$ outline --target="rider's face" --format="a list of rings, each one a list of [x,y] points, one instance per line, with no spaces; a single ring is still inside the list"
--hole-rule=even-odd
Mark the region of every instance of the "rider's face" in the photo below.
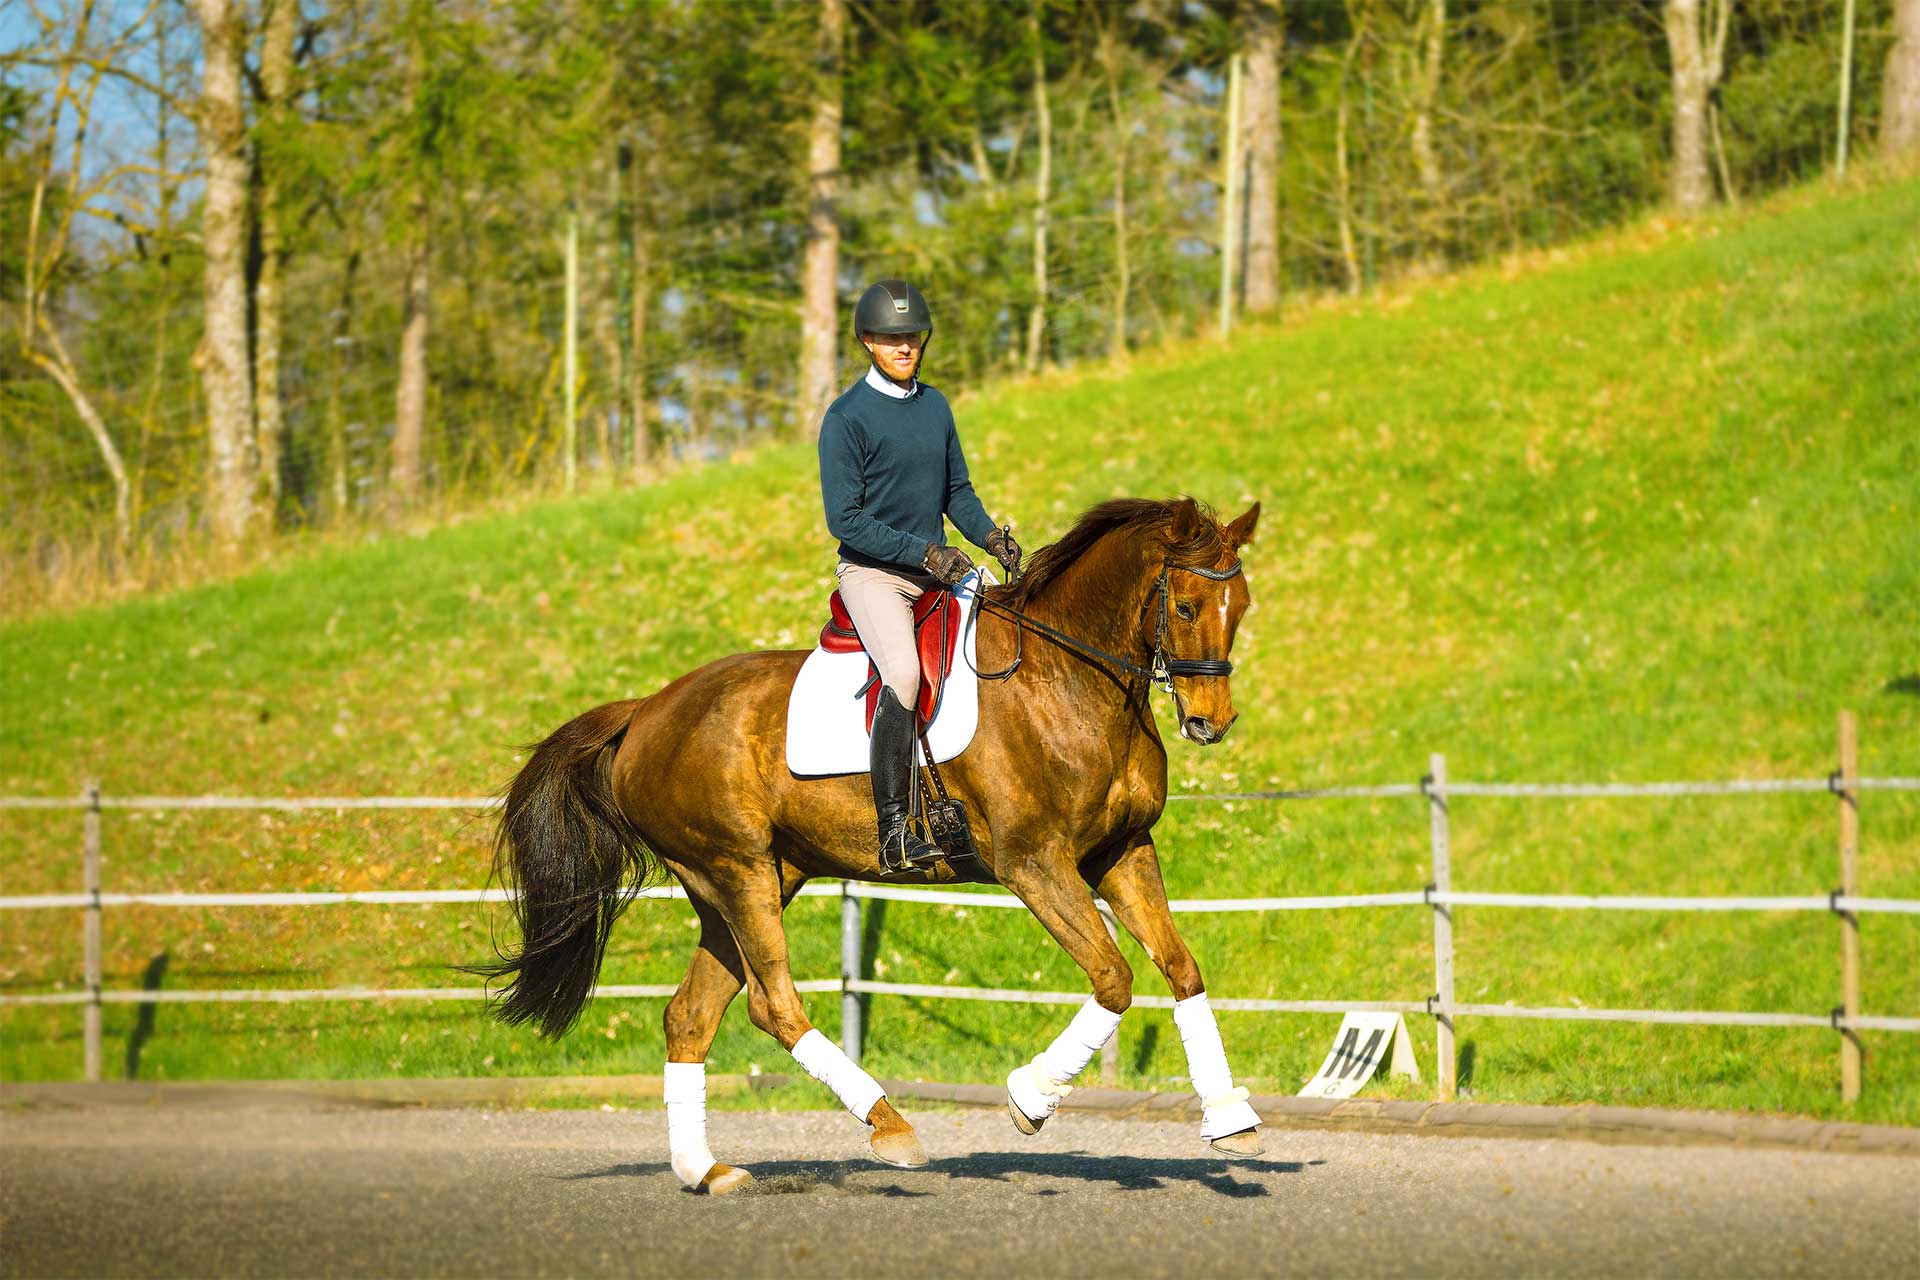
[[[927,334],[919,333],[887,335],[864,332],[860,335],[862,342],[883,374],[901,383],[909,381],[915,375]]]

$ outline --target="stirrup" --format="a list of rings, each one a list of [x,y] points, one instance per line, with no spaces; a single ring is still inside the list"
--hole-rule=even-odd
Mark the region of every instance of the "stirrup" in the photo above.
[[[937,866],[946,855],[940,847],[921,839],[913,833],[909,824],[902,822],[900,826],[889,832],[881,839],[879,849],[879,864],[883,874],[894,875],[912,874]]]

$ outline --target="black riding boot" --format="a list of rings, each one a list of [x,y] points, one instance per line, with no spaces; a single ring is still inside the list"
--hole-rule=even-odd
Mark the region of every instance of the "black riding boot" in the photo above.
[[[897,874],[934,863],[942,856],[941,850],[913,833],[908,824],[910,786],[913,782],[914,717],[890,688],[881,688],[872,726],[870,768],[877,816],[881,868]]]

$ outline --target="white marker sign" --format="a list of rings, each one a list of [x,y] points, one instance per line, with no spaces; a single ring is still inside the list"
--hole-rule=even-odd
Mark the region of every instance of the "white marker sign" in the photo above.
[[[1420,1076],[1403,1015],[1390,1012],[1350,1012],[1345,1015],[1331,1051],[1317,1073],[1299,1093],[1304,1097],[1346,1098],[1351,1096],[1369,1079],[1390,1052],[1390,1072],[1419,1082]]]

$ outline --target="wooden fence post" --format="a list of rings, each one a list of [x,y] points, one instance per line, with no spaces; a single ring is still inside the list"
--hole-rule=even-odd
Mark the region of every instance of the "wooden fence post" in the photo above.
[[[1440,1101],[1452,1101],[1456,1090],[1456,1064],[1455,1033],[1452,1010],[1454,996],[1451,906],[1444,903],[1433,903],[1435,964],[1436,1068]],[[1446,766],[1444,754],[1430,755],[1430,773],[1424,784],[1429,801],[1433,892],[1444,894],[1450,891],[1449,816],[1446,795]]]
[[[851,892],[851,882],[842,881],[841,932],[842,1050],[857,1064],[861,1060],[863,1045],[863,1011],[860,994],[849,989],[849,984],[859,979],[862,966],[862,940],[863,914],[861,900]]]
[[[1117,1026],[1113,1034],[1102,1048],[1100,1056],[1100,1083],[1107,1087],[1119,1087],[1119,1044],[1120,1032]],[[1103,907],[1100,914],[1107,931],[1117,947],[1119,940],[1117,923],[1110,909]]]
[[[1842,710],[1839,714],[1839,770],[1836,776],[1836,789],[1840,803],[1840,895],[1858,895],[1858,790],[1857,733],[1854,712]],[[1858,916],[1851,911],[1840,911],[1841,947],[1842,1015],[1849,1019],[1860,1016],[1860,980]],[[1841,1055],[1842,1099],[1849,1104],[1859,1100],[1862,1083],[1862,1054],[1858,1034],[1850,1027],[1842,1028]]]
[[[91,900],[85,910],[84,929],[85,982],[91,999],[85,1006],[84,1079],[95,1084],[102,1079],[102,1027],[103,945],[101,903],[101,802],[98,782],[89,778],[84,785],[85,808],[83,822],[85,891]]]

